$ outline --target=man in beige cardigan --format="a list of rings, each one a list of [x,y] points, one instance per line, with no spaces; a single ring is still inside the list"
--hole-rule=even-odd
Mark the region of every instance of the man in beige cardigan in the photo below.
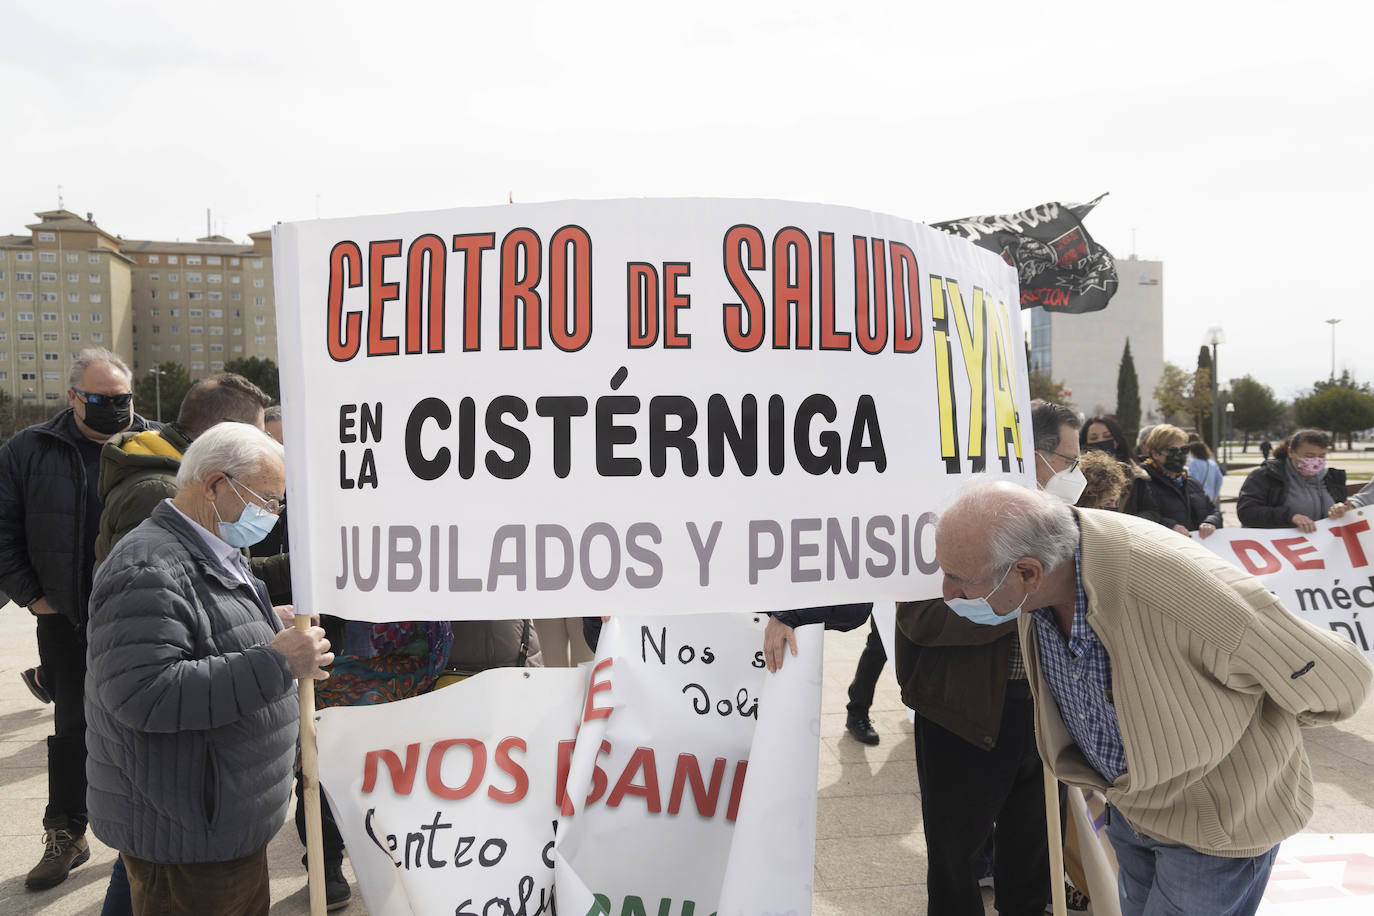
[[[1252,914],[1259,905],[1279,842],[1304,826],[1312,812],[1312,775],[1298,726],[1328,724],[1352,715],[1366,699],[1374,672],[1351,641],[1312,626],[1290,613],[1259,581],[1188,540],[1162,538],[1156,525],[1109,511],[1077,510],[1005,481],[970,488],[943,514],[936,537],[937,558],[944,573],[943,597],[953,610],[972,619],[1010,620],[1020,614],[1020,635],[1036,713],[1037,740],[1041,755],[1062,782],[1103,793],[1110,806],[1108,832],[1120,863],[1119,888],[1124,916],[1176,913]]]

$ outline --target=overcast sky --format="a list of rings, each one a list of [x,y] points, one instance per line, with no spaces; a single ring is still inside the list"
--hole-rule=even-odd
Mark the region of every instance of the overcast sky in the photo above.
[[[1363,4],[1113,3],[654,3],[13,3],[1,0],[0,83],[6,96],[0,232],[22,232],[34,212],[64,204],[128,238],[191,239],[205,234],[205,208],[212,208],[215,231],[239,240],[278,221],[501,203],[645,196],[769,197],[857,206],[923,221],[1012,211],[1050,200],[1077,202],[1110,191],[1086,225],[1112,252],[1165,261],[1165,359],[1191,367],[1209,325],[1223,326],[1222,379],[1250,373],[1288,399],[1331,371],[1331,318],[1339,318],[1335,364],[1374,381],[1374,361],[1362,355],[1374,332],[1363,221],[1374,211],[1374,80]]]

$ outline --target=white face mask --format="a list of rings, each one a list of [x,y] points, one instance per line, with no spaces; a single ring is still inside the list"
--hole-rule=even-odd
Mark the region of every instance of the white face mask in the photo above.
[[[1057,498],[1071,506],[1075,504],[1086,487],[1087,481],[1076,462],[1073,467],[1063,471],[1057,472],[1046,482],[1042,489],[1046,493]],[[1042,454],[1037,451],[1037,457],[1052,468]]]

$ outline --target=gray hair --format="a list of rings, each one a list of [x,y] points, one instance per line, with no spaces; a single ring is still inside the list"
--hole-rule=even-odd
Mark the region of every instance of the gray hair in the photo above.
[[[128,380],[132,382],[132,372],[122,359],[111,351],[104,348],[94,347],[83,349],[77,353],[72,365],[69,375],[69,388],[76,389],[81,376],[93,365],[99,363],[108,363],[123,373]]]
[[[220,472],[232,477],[249,476],[259,471],[267,457],[273,457],[284,462],[284,448],[264,432],[248,424],[236,422],[225,422],[213,426],[194,441],[184,454],[175,481],[179,490],[204,480],[213,473]]]
[[[949,511],[972,514],[986,529],[987,560],[983,573],[985,579],[993,581],[1022,557],[1036,559],[1047,574],[1073,558],[1079,542],[1078,526],[1070,506],[1058,499],[1001,481],[976,484],[962,495]]]

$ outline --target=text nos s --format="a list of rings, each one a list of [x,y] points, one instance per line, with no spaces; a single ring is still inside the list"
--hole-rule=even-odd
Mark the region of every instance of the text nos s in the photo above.
[[[958,280],[931,275],[929,279],[939,414],[941,455],[949,474],[961,474],[967,458],[973,473],[987,470],[985,446],[989,423],[989,399],[992,404],[991,417],[992,431],[1002,472],[1009,472],[1014,457],[1018,473],[1024,469],[1021,422],[1016,404],[1015,369],[1006,303],[996,302],[981,288],[975,285],[967,302]],[[969,391],[962,441],[956,384],[955,349],[957,345]]]

